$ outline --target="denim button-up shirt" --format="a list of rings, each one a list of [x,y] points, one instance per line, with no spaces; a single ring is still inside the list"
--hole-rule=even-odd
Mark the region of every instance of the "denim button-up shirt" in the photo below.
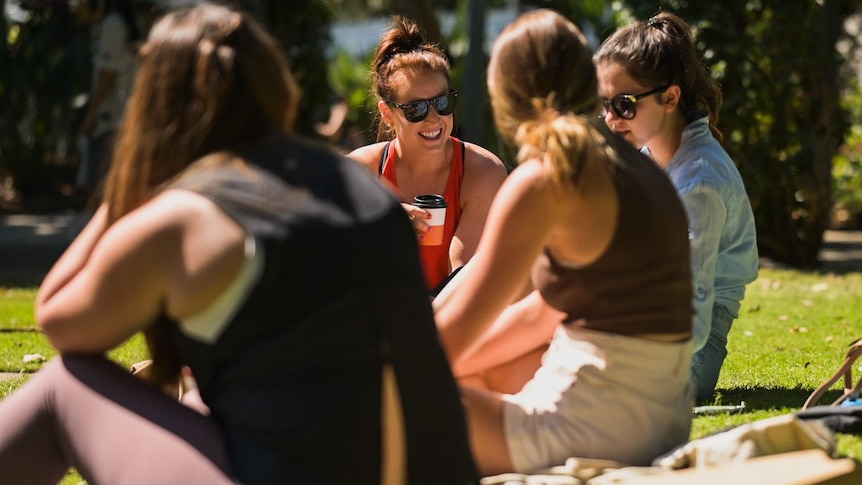
[[[710,132],[707,118],[703,117],[688,124],[683,131],[682,143],[665,169],[677,191],[687,212],[691,254],[695,315],[693,325],[693,337],[696,351],[702,348],[708,339],[714,305],[723,305],[736,319],[745,291],[745,286],[757,278],[758,270],[758,257],[754,219],[751,207],[740,173],[729,156]]]

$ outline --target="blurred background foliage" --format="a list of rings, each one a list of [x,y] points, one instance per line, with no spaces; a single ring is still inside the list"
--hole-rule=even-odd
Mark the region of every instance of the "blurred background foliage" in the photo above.
[[[775,0],[712,2],[689,2],[676,0],[667,2],[667,7],[688,19],[696,29],[700,48],[713,75],[720,82],[725,98],[720,120],[727,150],[740,168],[754,209],[761,254],[801,266],[813,265],[822,242],[823,231],[828,227],[832,208],[832,159],[841,145],[848,127],[848,116],[842,111],[840,100],[845,86],[856,84],[856,79],[841,69],[845,64],[836,47],[840,39],[850,38],[844,31],[845,20],[855,13],[858,2],[838,0],[810,1],[779,1]],[[648,8],[635,10],[639,18],[648,15]]]
[[[332,27],[377,19],[382,30],[393,13],[413,18],[453,56],[452,86],[460,91],[457,135],[495,150],[511,168],[514,150],[501,142],[493,128],[484,81],[488,39],[470,25],[482,25],[492,12],[516,12],[537,7],[555,8],[577,23],[596,45],[618,26],[635,19],[647,19],[661,9],[677,12],[694,27],[705,62],[723,89],[725,100],[720,121],[725,146],[741,170],[755,211],[761,254],[799,267],[813,266],[826,228],[859,228],[862,221],[862,92],[859,87],[859,0],[729,0],[721,3],[676,0],[293,0],[235,0],[237,4],[259,18],[284,45],[304,92],[296,131],[333,142],[345,149],[375,140],[375,102],[369,94],[368,71],[375,39],[369,39],[369,49],[358,54],[340,48],[333,42]],[[87,0],[0,0],[4,13],[0,22],[0,211],[54,210],[79,204],[70,185],[76,165],[75,126],[89,88],[89,34],[87,19],[75,15],[75,6]],[[337,135],[322,136],[317,128],[340,102],[347,106],[346,121]]]

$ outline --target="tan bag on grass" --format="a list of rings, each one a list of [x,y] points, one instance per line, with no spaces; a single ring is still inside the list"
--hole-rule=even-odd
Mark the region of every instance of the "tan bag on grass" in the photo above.
[[[653,465],[673,469],[721,465],[744,461],[755,457],[772,455],[796,451],[814,449],[822,450],[831,456],[835,451],[835,436],[827,427],[817,422],[806,422],[791,414],[785,414],[762,419],[691,441],[654,460]]]
[[[790,413],[760,420],[689,442],[655,459],[652,466],[627,466],[611,461],[570,458],[564,467],[555,467],[528,475],[511,473],[482,478],[481,485],[603,485],[732,484],[806,485],[820,483],[823,477],[838,476],[853,470],[853,460],[831,460],[835,450],[835,438],[830,430],[816,422],[804,422]],[[788,464],[778,458],[814,451],[817,466],[787,474]],[[775,462],[771,461],[754,466],[755,460],[760,463],[762,459],[771,456],[776,458]],[[776,477],[783,471],[785,476],[780,481]]]

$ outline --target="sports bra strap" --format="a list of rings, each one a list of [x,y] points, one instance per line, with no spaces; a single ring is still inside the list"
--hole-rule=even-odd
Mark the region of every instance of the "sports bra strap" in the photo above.
[[[379,162],[378,173],[379,176],[382,176],[385,162],[388,157],[389,150],[390,148],[391,140],[386,142]]]
[[[378,170],[378,176],[382,176],[385,162],[387,160],[391,143],[391,140],[386,142],[383,149],[379,163]],[[466,166],[465,160],[466,156],[466,142],[459,140],[461,148],[462,156],[462,164]]]

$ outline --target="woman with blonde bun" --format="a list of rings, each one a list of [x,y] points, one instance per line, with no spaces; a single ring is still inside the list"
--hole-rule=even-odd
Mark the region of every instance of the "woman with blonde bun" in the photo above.
[[[651,160],[608,129],[598,115],[597,78],[586,39],[574,24],[552,10],[540,9],[522,14],[494,42],[487,77],[496,126],[503,137],[517,145],[519,164],[504,182],[493,202],[476,255],[436,308],[437,325],[457,375],[478,373],[541,347],[553,335],[540,367],[519,392],[508,394],[462,385],[474,453],[481,473],[526,472],[563,463],[569,456],[608,459],[632,465],[647,465],[656,457],[689,439],[692,393],[689,377],[692,306],[686,216],[671,182]],[[527,278],[531,278],[535,291],[510,307]]]

